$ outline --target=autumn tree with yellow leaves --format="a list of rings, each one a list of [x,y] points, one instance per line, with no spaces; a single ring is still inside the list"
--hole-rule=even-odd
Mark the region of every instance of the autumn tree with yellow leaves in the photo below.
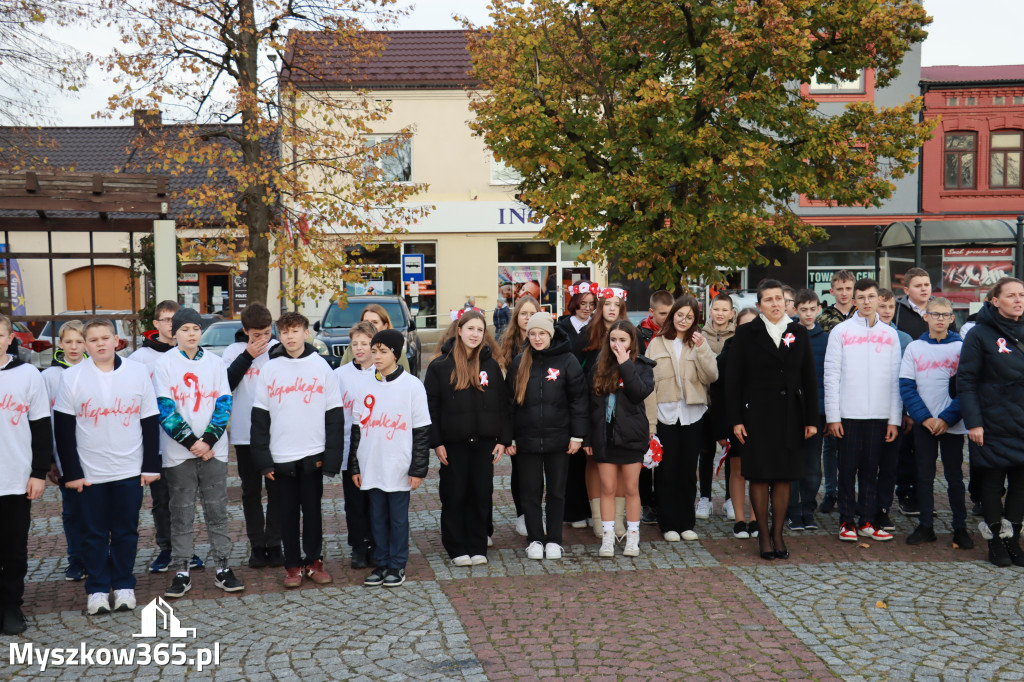
[[[493,25],[471,35],[472,70],[486,93],[473,99],[476,120],[470,124],[499,158],[522,174],[521,200],[547,219],[540,236],[553,240],[595,245],[580,258],[615,260],[623,273],[672,289],[689,280],[718,281],[718,267],[733,269],[767,261],[758,248],[770,244],[795,250],[824,234],[799,219],[791,210],[799,195],[840,205],[878,206],[893,193],[893,182],[911,170],[932,123],[918,121],[920,98],[886,109],[869,102],[850,103],[839,115],[823,115],[815,102],[800,95],[799,83],[854,79],[862,69],[874,69],[876,88],[890,84],[910,46],[924,39],[928,17],[916,0],[588,0],[491,0]]]

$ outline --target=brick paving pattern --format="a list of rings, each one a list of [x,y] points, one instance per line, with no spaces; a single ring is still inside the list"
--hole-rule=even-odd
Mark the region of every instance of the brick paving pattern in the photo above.
[[[24,637],[0,638],[3,679],[147,680],[152,679],[453,680],[622,679],[855,680],[1024,679],[1024,570],[990,567],[979,535],[972,531],[979,548],[967,551],[951,548],[948,507],[941,472],[936,487],[938,542],[910,548],[904,542],[916,521],[893,512],[897,528],[893,542],[840,543],[836,538],[838,515],[818,515],[819,530],[787,533],[792,559],[767,563],[757,557],[756,541],[732,538],[732,523],[721,516],[722,483],[715,481],[715,515],[697,522],[698,542],[665,543],[655,527],[642,526],[641,556],[601,559],[591,530],[564,528],[564,560],[532,562],[525,557],[525,539],[515,533],[507,460],[495,469],[494,543],[487,566],[453,567],[440,545],[436,459],[430,476],[412,497],[410,558],[407,584],[393,591],[361,587],[366,571],[349,569],[341,488],[336,480],[324,488],[325,558],[335,584],[284,591],[281,569],[249,570],[238,480],[232,464],[229,488],[232,559],[246,592],[226,595],[213,585],[213,571],[193,571],[193,590],[172,605],[183,626],[197,629],[196,638],[139,640],[141,607],[163,592],[172,576],[145,572],[156,552],[148,496],[141,517],[136,612],[86,618],[83,584],[66,582],[59,493],[52,485],[34,505],[26,603],[31,628]],[[194,666],[120,665],[52,666],[41,672],[38,662],[11,661],[12,647],[133,647],[146,640],[152,645],[185,641],[188,650],[220,644],[220,663],[199,673]],[[205,556],[208,546],[200,508],[197,512],[197,554]]]

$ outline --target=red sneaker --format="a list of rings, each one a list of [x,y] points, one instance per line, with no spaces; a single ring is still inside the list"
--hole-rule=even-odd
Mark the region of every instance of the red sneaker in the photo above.
[[[858,530],[858,535],[865,537],[869,537],[877,541],[888,541],[893,539],[892,534],[880,528],[876,528],[872,523],[868,522],[861,525]]]
[[[842,522],[840,529],[839,537],[840,541],[853,542],[857,541],[857,531],[853,523],[849,522]]]
[[[303,573],[300,567],[286,568],[286,576],[284,579],[283,583],[286,588],[296,588],[301,585],[303,578]]]
[[[312,580],[315,584],[322,585],[332,583],[333,579],[325,570],[322,560],[318,559],[311,564],[305,567],[304,574]]]

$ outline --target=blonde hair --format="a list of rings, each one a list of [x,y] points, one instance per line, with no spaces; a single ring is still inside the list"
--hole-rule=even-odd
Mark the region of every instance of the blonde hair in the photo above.
[[[934,308],[942,307],[952,310],[953,308],[952,304],[946,297],[936,297],[929,300],[926,304],[926,311],[930,311]]]
[[[67,332],[77,332],[83,339],[85,338],[84,327],[84,323],[79,320],[71,320],[63,323],[59,330],[58,339],[63,340]]]

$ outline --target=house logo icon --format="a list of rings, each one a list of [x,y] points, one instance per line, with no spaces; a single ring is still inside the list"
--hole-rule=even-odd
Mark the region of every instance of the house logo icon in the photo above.
[[[168,636],[172,638],[196,637],[196,628],[183,628],[178,618],[174,614],[173,609],[162,597],[157,597],[143,608],[141,618],[142,632],[132,636],[138,638],[154,638],[159,636],[159,631],[166,631]]]

